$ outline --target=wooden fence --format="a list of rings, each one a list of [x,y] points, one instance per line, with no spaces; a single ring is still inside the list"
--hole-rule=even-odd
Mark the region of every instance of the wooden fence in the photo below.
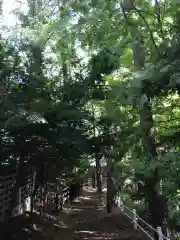
[[[6,213],[11,202],[11,196],[12,192],[16,179],[16,172],[13,173],[13,174],[5,176],[0,176],[0,222],[4,221],[6,214]],[[28,182],[23,186],[18,189],[17,197],[16,199],[16,203],[15,207],[13,211],[13,216],[16,216],[21,214],[25,211],[29,211],[30,209],[30,195],[33,189],[34,181],[32,176],[28,177]]]

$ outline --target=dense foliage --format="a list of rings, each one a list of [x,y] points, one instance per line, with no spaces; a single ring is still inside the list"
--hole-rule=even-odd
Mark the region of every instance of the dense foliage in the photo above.
[[[19,187],[27,173],[36,170],[38,176],[36,180],[38,187],[46,181],[55,181],[57,177],[63,177],[69,179],[70,173],[84,173],[90,163],[90,159],[96,159],[96,166],[100,171],[100,160],[106,160],[108,181],[108,189],[117,186],[114,192],[121,191],[128,205],[136,205],[142,215],[155,226],[164,224],[165,217],[170,228],[178,229],[179,220],[180,184],[180,155],[179,150],[180,128],[180,74],[179,23],[180,4],[176,0],[162,1],[135,0],[117,1],[94,0],[88,1],[33,1],[27,0],[27,14],[17,7],[15,14],[19,20],[21,26],[12,28],[6,36],[2,35],[0,41],[0,72],[1,78],[0,87],[1,91],[0,98],[0,142],[1,160],[0,170],[4,175],[6,166],[18,166],[17,182]],[[109,202],[113,199],[114,190],[108,192]],[[97,181],[101,192],[100,179],[97,173]]]

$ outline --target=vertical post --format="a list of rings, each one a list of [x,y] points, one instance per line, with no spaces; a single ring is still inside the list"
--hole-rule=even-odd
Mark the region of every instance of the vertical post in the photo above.
[[[124,207],[122,199],[121,198],[120,207],[123,212],[124,212]]]
[[[162,229],[161,227],[157,227],[158,236],[159,240],[163,240],[163,236]]]
[[[18,195],[18,214],[21,214],[21,196],[22,190],[23,189],[19,188]]]
[[[88,180],[88,187],[91,187],[91,182],[89,177]]]
[[[64,210],[63,209],[63,207],[64,197],[62,192],[59,197],[60,197],[60,211]]]
[[[170,233],[168,227],[167,230],[167,238],[170,239]]]
[[[133,209],[133,219],[134,229],[137,229],[137,218],[136,209]]]
[[[35,187],[36,175],[36,171],[34,170],[32,178],[32,193],[34,191]]]
[[[121,207],[121,197],[119,195],[117,202],[118,207]]]
[[[29,196],[25,199],[25,211],[28,211],[28,213],[31,209],[31,200]]]

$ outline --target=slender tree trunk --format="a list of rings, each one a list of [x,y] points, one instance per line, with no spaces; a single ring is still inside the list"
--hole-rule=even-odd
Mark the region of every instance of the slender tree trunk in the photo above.
[[[101,173],[101,164],[100,160],[101,160],[100,148],[98,146],[95,153],[95,157],[96,171],[96,180],[97,192],[100,193],[102,192],[102,188]],[[95,121],[93,124],[93,133],[95,139],[96,137],[96,130]],[[93,116],[95,120],[95,108],[92,105]]]
[[[97,192],[100,193],[102,192],[102,183],[101,178],[102,180],[101,174],[102,176],[101,172],[101,168],[100,159],[101,158],[100,154],[95,154],[96,166],[96,174],[97,188]]]
[[[64,82],[67,82],[68,80],[68,73],[67,64],[63,59],[62,68],[63,78]]]
[[[59,194],[58,185],[56,185],[56,194],[54,202],[55,206],[55,215],[58,216],[60,203],[59,198]],[[61,205],[61,207],[62,207],[62,206]]]
[[[109,157],[107,160],[107,204],[106,202],[107,213],[111,213],[112,211],[112,207],[114,192],[114,186],[112,178],[112,166],[113,164],[111,159]]]
[[[95,173],[95,169],[93,169],[92,178],[92,188],[95,188],[96,186],[96,180]]]
[[[43,188],[41,190],[41,207],[40,214],[41,218],[43,218],[45,207],[45,205],[47,197],[47,189],[48,173],[48,168],[47,163],[44,163],[44,168],[43,181],[43,185],[42,183]]]
[[[106,202],[107,213],[111,213],[112,211],[112,199],[111,195],[112,197],[112,193],[111,189],[112,191],[112,185],[111,174],[108,170],[107,177],[107,204]]]
[[[44,200],[43,201],[44,193],[44,187],[42,187],[40,191],[41,193],[41,198],[40,203],[41,201],[40,206],[40,218],[43,219],[43,212],[44,208],[43,210]]]
[[[46,162],[45,169],[45,179],[44,186],[43,201],[43,212],[45,209],[45,207],[47,203],[47,198],[48,184],[48,165]]]

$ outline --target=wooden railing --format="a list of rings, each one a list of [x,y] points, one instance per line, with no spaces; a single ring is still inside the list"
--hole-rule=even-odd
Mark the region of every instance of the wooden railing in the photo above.
[[[124,203],[121,197],[119,196],[118,195],[116,202],[116,204],[121,210],[124,214],[125,215],[132,221],[134,228],[135,229],[137,230],[138,229],[143,232],[143,233],[149,237],[149,239],[154,240],[154,236],[156,232],[157,235],[159,240],[171,240],[172,237],[171,236],[172,234],[167,230],[167,236],[165,236],[163,235],[161,227],[157,227],[157,229],[154,228],[139,216],[138,215],[136,211],[136,209],[131,209],[127,206]],[[92,181],[89,177],[88,182],[88,186],[92,186]]]
[[[138,215],[136,212],[136,209],[131,209],[124,204],[123,201],[120,196],[117,199],[117,205],[121,210],[124,214],[125,215],[132,221],[135,230],[140,229],[143,233],[149,237],[149,239],[154,240],[154,236],[156,232],[157,235],[159,240],[170,240],[170,234],[167,228],[167,236],[164,236],[162,232],[162,230],[160,226],[155,229],[139,216]]]

